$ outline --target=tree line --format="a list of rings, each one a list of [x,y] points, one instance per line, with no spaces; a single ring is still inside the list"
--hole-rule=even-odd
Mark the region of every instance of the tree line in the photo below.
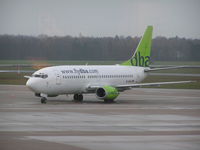
[[[58,37],[49,37],[45,35],[41,35],[36,37],[32,36],[25,36],[17,35],[19,36],[7,35],[0,35],[0,60],[25,60],[29,59],[62,60],[124,60],[128,59],[136,48],[139,42],[140,37],[123,37],[119,36],[111,37],[74,37],[70,36]],[[152,50],[152,55],[151,59],[154,61],[200,61],[200,39],[188,39],[176,37],[171,38],[161,37],[157,37],[153,39]]]

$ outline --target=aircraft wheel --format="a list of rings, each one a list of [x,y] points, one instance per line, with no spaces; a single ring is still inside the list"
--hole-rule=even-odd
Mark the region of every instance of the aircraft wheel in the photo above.
[[[81,94],[74,94],[74,101],[81,102],[83,101],[83,95]]]
[[[75,101],[78,100],[78,94],[74,94],[74,97],[73,98]]]
[[[82,102],[83,100],[83,95],[81,94],[78,95],[78,100]]]
[[[47,100],[47,98],[46,97],[42,97],[41,99],[41,103],[44,104],[46,104]]]

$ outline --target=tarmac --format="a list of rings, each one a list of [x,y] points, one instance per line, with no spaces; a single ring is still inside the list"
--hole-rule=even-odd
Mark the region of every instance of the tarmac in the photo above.
[[[20,150],[24,149],[35,150],[97,150],[170,150],[200,150],[200,90],[172,89],[137,88],[121,93],[115,103],[107,104],[102,101],[97,99],[94,94],[84,95],[84,101],[81,103],[76,103],[72,101],[72,95],[67,96],[65,95],[53,98],[49,98],[47,104],[40,104],[40,98],[33,96],[35,95],[24,86],[8,85],[0,85],[0,150]]]

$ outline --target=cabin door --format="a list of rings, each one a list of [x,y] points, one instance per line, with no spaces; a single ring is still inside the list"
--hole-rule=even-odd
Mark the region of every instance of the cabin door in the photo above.
[[[54,72],[55,72],[56,81],[56,85],[61,85],[61,75],[59,71],[55,70]]]

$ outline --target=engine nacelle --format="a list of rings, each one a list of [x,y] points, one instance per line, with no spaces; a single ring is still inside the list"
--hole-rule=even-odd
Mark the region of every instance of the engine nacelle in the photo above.
[[[115,88],[111,86],[103,86],[105,87],[101,87],[96,90],[96,94],[97,98],[107,100],[114,100],[119,94],[118,90]]]

